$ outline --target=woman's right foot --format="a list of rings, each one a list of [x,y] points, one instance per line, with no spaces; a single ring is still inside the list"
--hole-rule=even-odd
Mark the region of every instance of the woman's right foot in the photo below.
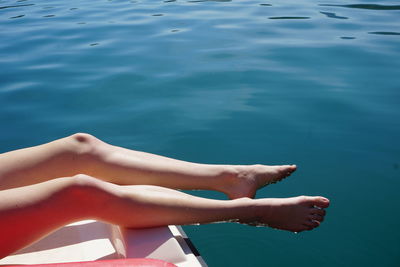
[[[261,188],[270,184],[275,183],[285,178],[295,171],[297,167],[294,165],[266,166],[268,165],[248,165],[246,166],[232,166],[232,171],[227,175],[225,180],[223,184],[224,188],[221,191],[225,193],[230,199],[235,199],[245,197],[254,198],[257,190]]]
[[[323,220],[326,213],[324,209],[329,206],[329,200],[323,197],[298,196],[300,197],[286,198],[281,199],[275,198],[259,199],[255,200],[254,213],[255,215],[253,220],[242,222],[250,225],[261,226],[268,226],[273,228],[295,232],[300,232],[306,230],[311,230],[319,226]]]

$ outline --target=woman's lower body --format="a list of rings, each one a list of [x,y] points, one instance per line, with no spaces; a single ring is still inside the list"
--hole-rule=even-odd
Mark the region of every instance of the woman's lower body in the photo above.
[[[252,199],[259,188],[278,181],[291,174],[297,167],[293,165],[274,166],[256,165],[245,166],[229,165],[215,165],[191,163],[110,145],[88,134],[77,134],[42,145],[0,154],[0,257],[3,257],[29,244],[60,227],[74,221],[91,218],[129,227],[139,228],[177,224],[209,223],[220,221],[235,221],[251,224],[257,223],[280,229],[298,232],[315,228],[322,222],[330,200],[322,197],[309,197],[305,196],[281,199]],[[197,197],[186,194],[174,189],[196,189],[213,190],[225,193],[231,200],[216,200]]]

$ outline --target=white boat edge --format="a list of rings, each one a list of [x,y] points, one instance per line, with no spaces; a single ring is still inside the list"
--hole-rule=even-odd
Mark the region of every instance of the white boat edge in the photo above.
[[[72,262],[92,261],[97,260],[133,258],[145,258],[160,259],[174,264],[180,267],[203,267],[207,265],[197,251],[181,227],[173,225],[163,227],[140,229],[130,229],[93,220],[86,220],[70,224],[54,232],[33,244],[11,255],[0,260],[0,265],[19,264],[38,264]]]

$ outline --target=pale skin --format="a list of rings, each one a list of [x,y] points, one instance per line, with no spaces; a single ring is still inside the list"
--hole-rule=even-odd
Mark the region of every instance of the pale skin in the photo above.
[[[259,165],[240,166],[234,165],[215,165],[192,163],[132,150],[110,145],[88,134],[77,134],[42,145],[0,154],[0,259],[17,250],[39,239],[54,230],[74,221],[85,219],[96,219],[128,227],[140,228],[178,224],[208,223],[232,220],[248,224],[264,224],[274,228],[296,232],[312,229],[319,226],[325,215],[325,210],[329,205],[329,200],[323,197],[302,196],[282,199],[274,198],[252,199],[259,188],[281,180],[296,170],[294,165],[271,166]],[[226,194],[230,200],[217,200],[195,197],[174,189],[194,189],[215,190]]]

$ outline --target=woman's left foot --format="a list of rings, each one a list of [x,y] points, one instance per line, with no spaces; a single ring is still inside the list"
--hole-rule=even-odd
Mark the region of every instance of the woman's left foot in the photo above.
[[[242,223],[257,226],[268,226],[277,229],[285,230],[293,232],[299,232],[307,230],[311,230],[319,226],[324,219],[326,213],[325,209],[329,207],[330,201],[326,198],[318,196],[313,197],[311,196],[298,196],[300,197],[284,198],[270,198],[254,200],[255,205],[254,221],[242,221]]]
[[[261,188],[270,184],[275,183],[287,177],[297,169],[296,165],[281,165],[277,166],[257,165],[250,165],[246,166],[233,166],[233,172],[227,176],[224,185],[225,188],[221,191],[227,195],[231,199],[235,199],[245,197],[254,198],[257,190]]]

